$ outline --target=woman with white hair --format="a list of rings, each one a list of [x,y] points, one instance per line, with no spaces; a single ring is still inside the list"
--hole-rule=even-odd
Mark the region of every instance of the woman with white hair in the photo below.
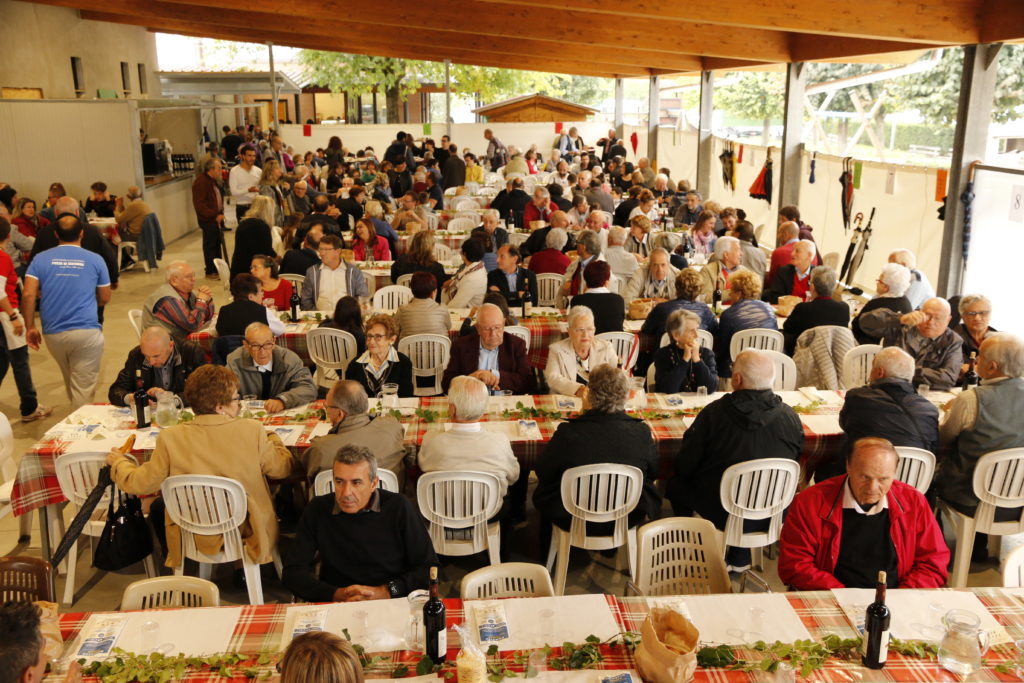
[[[608,342],[596,337],[596,327],[592,310],[585,306],[573,306],[569,311],[567,320],[568,338],[550,345],[547,365],[544,372],[545,378],[552,393],[583,397],[587,395],[590,373],[591,369],[603,364],[618,365],[618,357],[614,347]]]
[[[708,348],[702,347],[697,332],[701,325],[701,318],[694,312],[678,308],[669,315],[666,326],[671,342],[657,350],[654,355],[655,379],[655,392],[663,393],[696,392],[699,386],[704,386],[710,394],[717,390],[718,378],[714,353]]]
[[[904,266],[897,263],[885,263],[876,282],[876,296],[867,302],[852,322],[851,328],[856,339],[861,344],[877,344],[880,338],[869,334],[862,329],[860,323],[861,316],[873,310],[885,308],[901,314],[909,313],[914,309],[905,295],[911,283],[911,275],[909,270]]]

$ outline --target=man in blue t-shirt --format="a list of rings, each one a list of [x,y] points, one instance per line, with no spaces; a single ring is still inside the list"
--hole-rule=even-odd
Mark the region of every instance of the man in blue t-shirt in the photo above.
[[[99,373],[104,342],[96,304],[102,306],[109,302],[111,295],[110,277],[105,262],[101,257],[81,247],[83,225],[75,214],[62,214],[57,219],[56,232],[59,242],[58,246],[39,253],[33,260],[26,274],[23,301],[27,344],[37,351],[43,338],[63,375],[67,394],[74,410],[92,400]],[[40,303],[43,333],[34,324],[37,299]]]

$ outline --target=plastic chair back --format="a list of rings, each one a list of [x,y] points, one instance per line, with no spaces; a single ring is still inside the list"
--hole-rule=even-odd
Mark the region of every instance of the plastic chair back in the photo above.
[[[782,515],[793,499],[799,481],[800,469],[798,461],[779,458],[768,458],[739,463],[726,469],[720,485],[720,495],[722,506],[729,515],[725,530],[725,545],[732,547],[758,548],[772,544],[778,539],[782,521]],[[770,519],[769,530],[756,532],[744,532],[742,522],[747,519],[754,520]]]
[[[415,273],[408,273],[402,275],[397,278],[396,283],[397,286],[403,286],[411,289],[411,280],[414,274]]]
[[[120,611],[178,608],[219,607],[220,603],[219,589],[216,584],[202,578],[182,576],[161,576],[133,582],[125,588],[122,597]]]
[[[458,217],[458,216],[448,221],[447,228],[450,231],[462,231],[469,232],[475,228],[480,224],[467,217]],[[477,207],[476,202],[469,202],[463,201],[457,210],[462,211],[467,210],[461,207],[471,203],[470,208]]]
[[[463,577],[460,589],[461,600],[474,599],[488,599],[526,597],[554,597],[554,590],[549,573],[543,565],[531,563],[515,562],[504,562],[476,570]]]
[[[398,343],[398,351],[404,354],[410,358],[413,370],[414,396],[431,396],[443,393],[441,382],[445,370],[450,360],[451,339],[446,336],[430,334],[419,334],[401,338]],[[431,377],[435,382],[430,386],[420,386],[416,380],[420,377]]]
[[[495,516],[501,508],[503,501],[497,476],[490,473],[470,471],[437,471],[423,474],[417,481],[417,500],[421,514],[428,521],[428,531],[436,552],[441,555],[457,556],[475,554],[489,548],[488,537],[488,520]]]
[[[287,274],[281,273],[279,278],[290,282],[295,290],[300,292],[305,280],[305,276],[300,274]]]
[[[526,351],[529,352],[532,336],[530,330],[524,326],[519,325],[515,326],[505,326],[504,331],[523,340],[526,346]]]
[[[433,253],[435,260],[444,265],[452,265],[455,258],[455,253],[448,245],[438,241],[434,243]]]
[[[49,562],[35,557],[19,556],[0,556],[0,604],[12,602],[56,601],[52,567]]]
[[[558,294],[563,282],[562,276],[554,273],[543,273],[536,276],[537,280],[538,294],[538,306],[552,307],[556,305]],[[529,236],[524,234],[521,242],[524,242]],[[520,236],[517,232],[514,236]],[[510,235],[510,243],[512,236],[514,235]]]
[[[927,493],[933,477],[936,465],[936,458],[929,450],[911,447],[895,447],[899,457],[897,467],[897,479],[902,482],[914,487],[923,494]]]
[[[980,501],[975,513],[976,532],[1000,535],[1008,535],[1024,532],[1024,513],[1021,519],[1003,522],[994,521],[996,508],[1013,508],[1024,507],[1024,448],[1011,448],[990,452],[979,458],[975,467],[973,482],[974,493]]]
[[[389,285],[377,290],[373,295],[373,306],[376,311],[393,311],[412,300],[413,296],[411,289],[407,287],[399,285]]]
[[[356,355],[357,347],[354,336],[349,332],[329,328],[319,327],[309,331],[306,336],[307,349],[310,357],[317,366],[317,380],[319,385],[324,383],[323,370],[333,370],[343,379],[345,370]]]
[[[782,332],[775,330],[760,328],[742,330],[734,334],[730,343],[730,355],[733,361],[741,351],[750,348],[761,350],[783,351],[784,339]]]
[[[867,383],[875,355],[883,348],[878,344],[864,344],[856,346],[846,353],[842,361],[843,375],[843,380],[846,390],[863,386]]]
[[[464,202],[459,206],[469,207],[458,209],[453,219],[466,219],[472,222],[474,228],[480,225],[482,221],[479,205],[473,200],[471,205],[469,202]],[[449,223],[449,230],[453,230],[455,228],[451,228]]]
[[[637,532],[637,574],[636,585],[644,596],[698,594],[718,594],[731,592],[731,585],[720,540],[720,533],[709,520],[691,517],[673,517],[654,521],[640,527]]]
[[[140,339],[141,339],[143,311],[142,309],[130,309],[128,312],[128,318],[131,325]]]
[[[107,452],[78,452],[59,455],[55,460],[56,475],[63,495],[76,507],[81,506],[97,484],[99,471],[105,464]],[[110,494],[108,489],[96,510],[102,510],[105,516],[106,506]]]
[[[1024,546],[1019,546],[1008,554],[1003,563],[1001,572],[1002,576],[1002,586],[1015,588],[1024,587]],[[464,583],[468,576],[463,579]]]
[[[213,261],[218,274],[224,286],[225,291],[230,292],[230,282],[231,278],[230,267],[225,259],[219,258],[214,258]]]
[[[177,475],[166,478],[160,487],[168,517],[180,528],[183,548],[186,557],[201,562],[226,562],[240,559],[245,555],[239,528],[247,516],[247,498],[243,487],[237,480],[211,475]],[[224,541],[222,552],[216,556],[208,556],[197,549],[195,535],[223,535]]]
[[[620,331],[622,332],[611,331],[596,335],[596,338],[602,339],[612,344],[619,359],[622,369],[628,373],[636,363],[639,347],[637,335],[631,332]]]
[[[314,480],[313,491],[313,496],[319,496],[334,492],[333,473],[333,469],[327,469],[322,471],[317,474]],[[395,493],[400,493],[400,486],[397,476],[390,470],[380,468],[377,473],[378,477],[378,488],[387,491]]]
[[[586,532],[586,522],[613,522],[612,544],[617,547],[627,542],[628,516],[638,504],[642,491],[643,475],[640,469],[629,465],[603,463],[570,468],[564,472],[561,481],[561,497],[563,505],[572,517],[570,532],[570,545],[589,549],[591,544]]]
[[[792,358],[778,351],[765,350],[765,352],[771,359],[774,367],[775,379],[772,388],[777,391],[789,391],[796,390],[797,386],[797,368]]]
[[[508,233],[508,244],[519,247],[528,240],[529,236],[527,233],[518,232]],[[540,277],[549,276],[558,277],[558,281],[561,282],[561,276],[554,274],[547,273],[537,274],[538,283],[538,287],[543,291],[540,284]],[[551,304],[544,304],[540,294],[538,294],[538,305],[547,305],[554,306],[555,304],[553,299]]]

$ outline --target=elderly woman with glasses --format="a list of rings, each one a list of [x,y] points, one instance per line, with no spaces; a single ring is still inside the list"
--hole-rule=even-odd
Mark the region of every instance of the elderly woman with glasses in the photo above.
[[[980,347],[985,338],[998,330],[988,325],[991,319],[992,307],[991,301],[987,297],[977,294],[963,295],[958,304],[958,311],[962,321],[953,328],[963,339],[963,357],[965,361],[969,358],[971,353],[979,353]]]
[[[582,398],[587,395],[591,369],[603,364],[617,365],[619,360],[614,347],[608,342],[595,336],[596,329],[593,311],[585,306],[573,306],[569,311],[567,320],[568,338],[556,342],[549,347],[549,354],[544,374],[551,393],[577,396]]]
[[[880,338],[871,335],[861,328],[861,318],[864,314],[880,308],[886,308],[903,315],[910,312],[914,309],[905,295],[911,283],[911,275],[909,270],[903,265],[896,263],[888,263],[883,266],[880,274],[876,282],[876,296],[867,302],[853,320],[851,326],[852,331],[859,344],[877,344]]]
[[[393,317],[388,315],[378,314],[370,317],[365,324],[366,351],[350,363],[346,372],[346,378],[357,382],[363,386],[369,397],[380,396],[384,384],[397,384],[399,397],[413,397],[414,391],[411,360],[394,347],[398,334],[398,327]]]
[[[717,389],[718,377],[714,353],[708,348],[701,346],[698,331],[701,326],[701,318],[694,312],[684,309],[677,309],[669,315],[666,325],[666,330],[671,340],[669,344],[658,349],[654,354],[655,382],[655,392],[663,393],[696,392],[702,385],[711,394]]]
[[[267,431],[258,420],[239,418],[239,380],[232,371],[223,366],[204,365],[193,372],[185,382],[184,396],[196,416],[192,421],[161,429],[151,458],[141,465],[115,449],[107,457],[113,480],[122,491],[135,495],[159,494],[163,480],[171,476],[200,474],[227,477],[238,481],[245,489],[247,501],[247,516],[241,528],[245,551],[252,560],[260,564],[271,562],[278,536],[278,523],[267,479],[284,479],[292,473],[293,461],[291,453],[276,434]],[[183,561],[179,529],[168,517],[160,524],[163,506],[159,498],[151,509],[150,517],[159,538],[166,531],[166,567],[178,567]],[[200,552],[212,555],[221,551],[224,539],[218,536],[194,536]]]

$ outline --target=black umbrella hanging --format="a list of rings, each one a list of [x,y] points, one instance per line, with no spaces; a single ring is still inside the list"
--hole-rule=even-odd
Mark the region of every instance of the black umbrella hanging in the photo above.
[[[843,263],[839,275],[840,281],[847,282],[847,274],[859,241],[862,230],[862,225],[864,217],[862,213],[857,213],[853,220],[855,228],[845,255]]]
[[[873,208],[869,216],[867,224],[861,232],[859,243],[851,261],[847,278],[848,283],[852,282],[864,256],[864,252],[868,249],[868,245],[872,232],[872,228],[873,218],[875,214],[875,208]]]
[[[843,170],[840,176],[839,181],[842,187],[841,196],[841,205],[843,217],[844,228],[847,232],[850,227],[850,221],[852,212],[854,189],[853,160],[851,156],[843,159]]]
[[[959,198],[963,206],[963,226],[962,255],[965,265],[968,258],[972,224],[973,201],[975,197],[973,190],[973,180],[975,165],[979,162],[972,162],[969,167],[967,177],[964,189]]]
[[[734,163],[734,149],[732,141],[727,141],[722,152],[718,157],[721,163],[723,184],[728,188],[735,190],[734,175],[733,171]]]

